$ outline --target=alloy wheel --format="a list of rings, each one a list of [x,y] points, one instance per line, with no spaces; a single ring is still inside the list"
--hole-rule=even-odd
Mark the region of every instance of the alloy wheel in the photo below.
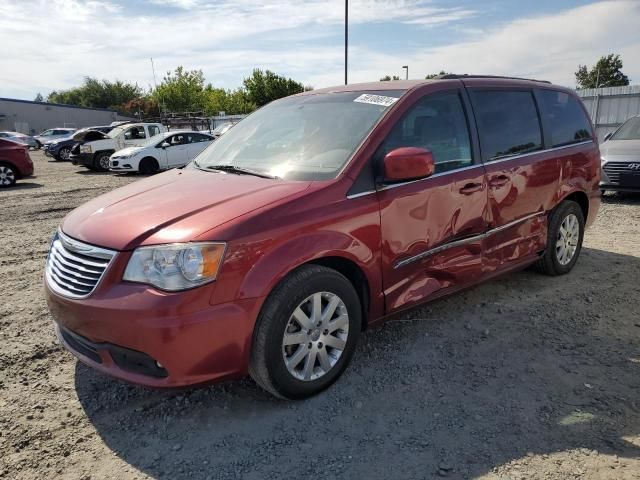
[[[15,181],[15,172],[10,167],[6,166],[0,165],[0,186],[5,187],[12,185]]]
[[[329,292],[318,292],[308,297],[299,304],[290,317],[284,332],[282,344],[282,354],[287,369],[291,375],[300,380],[307,381],[317,380],[329,372],[337,363],[346,347],[349,330],[349,317],[346,305],[339,296]]]
[[[569,214],[562,222],[559,229],[556,244],[556,257],[559,263],[564,266],[570,263],[574,256],[578,245],[580,234],[580,225],[577,217],[573,214]]]
[[[61,160],[68,161],[70,157],[70,149],[66,148],[62,148],[59,153]]]
[[[100,157],[99,162],[100,167],[104,170],[109,170],[110,164],[108,155],[105,155]]]

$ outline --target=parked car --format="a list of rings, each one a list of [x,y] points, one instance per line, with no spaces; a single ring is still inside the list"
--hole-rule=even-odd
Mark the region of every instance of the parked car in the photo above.
[[[604,142],[600,146],[602,161],[602,177],[600,185],[602,192],[608,191],[621,191],[640,192],[640,116],[634,116],[625,121],[616,131],[607,135]]]
[[[600,201],[600,155],[588,114],[574,91],[544,82],[515,79],[448,75],[436,80],[381,82],[316,90],[274,101],[253,113],[216,141],[187,166],[144,179],[94,199],[68,214],[54,237],[46,265],[46,295],[61,343],[83,362],[113,376],[154,387],[172,387],[197,384],[250,374],[261,387],[278,396],[296,400],[317,393],[337,380],[353,356],[360,332],[406,309],[532,264],[549,276],[569,273],[579,258],[585,228],[595,220]]]
[[[158,123],[127,123],[114,127],[108,134],[103,134],[99,137],[94,135],[91,140],[85,138],[83,142],[76,148],[72,148],[70,159],[75,164],[84,166],[92,170],[101,171],[108,171],[110,166],[109,159],[112,154],[127,147],[140,146],[146,143],[149,139],[166,131],[165,127]]]
[[[72,128],[52,128],[54,129],[49,129],[42,132],[34,137],[40,149],[46,142],[68,136],[78,129]]]
[[[0,131],[0,138],[2,138],[20,143],[26,145],[30,148],[38,148],[38,144],[34,137],[17,132],[9,131]]]
[[[10,187],[16,184],[16,180],[32,175],[34,170],[34,167],[28,151],[28,146],[5,138],[0,138],[0,188]]]
[[[74,145],[78,143],[80,138],[84,139],[84,133],[90,131],[97,131],[105,134],[111,131],[114,128],[110,126],[94,126],[81,129],[74,132],[69,136],[46,142],[42,147],[45,155],[60,161],[70,161],[71,151]]]
[[[166,132],[151,138],[147,143],[138,147],[129,147],[118,151],[110,157],[110,170],[118,172],[141,172],[147,174],[155,173],[162,170],[184,166],[192,160],[206,148],[215,139],[211,135],[196,131],[184,131],[180,132]]]

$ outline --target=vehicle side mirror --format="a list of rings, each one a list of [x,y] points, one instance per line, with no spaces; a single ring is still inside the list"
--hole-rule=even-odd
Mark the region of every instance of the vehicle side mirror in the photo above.
[[[603,141],[607,141],[608,140],[612,137],[614,132],[609,132],[611,133],[606,134]]]
[[[384,174],[385,180],[393,182],[416,179],[427,177],[433,174],[435,170],[435,164],[432,152],[426,149],[414,147],[403,147],[392,150],[384,158]]]
[[[166,148],[170,147],[170,143],[166,142],[164,142],[161,144],[161,148],[163,149],[167,149]]]

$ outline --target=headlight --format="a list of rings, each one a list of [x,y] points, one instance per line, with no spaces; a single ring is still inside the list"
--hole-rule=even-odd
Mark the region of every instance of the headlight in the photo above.
[[[153,285],[163,290],[176,291],[192,288],[215,280],[224,255],[226,244],[215,242],[204,242],[202,243],[186,243],[141,247],[135,250],[127,265],[124,275],[123,280]]]
[[[91,153],[92,151],[91,145],[81,145],[80,147],[80,151],[83,153]]]

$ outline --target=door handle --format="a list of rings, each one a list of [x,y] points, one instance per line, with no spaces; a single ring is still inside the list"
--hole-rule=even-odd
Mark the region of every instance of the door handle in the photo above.
[[[460,192],[460,193],[465,195],[469,195],[476,192],[481,191],[484,189],[484,185],[481,183],[468,183],[458,191]]]
[[[489,186],[493,188],[498,187],[500,187],[505,185],[510,182],[510,177],[509,177],[505,175],[499,175],[492,177],[489,181]]]

